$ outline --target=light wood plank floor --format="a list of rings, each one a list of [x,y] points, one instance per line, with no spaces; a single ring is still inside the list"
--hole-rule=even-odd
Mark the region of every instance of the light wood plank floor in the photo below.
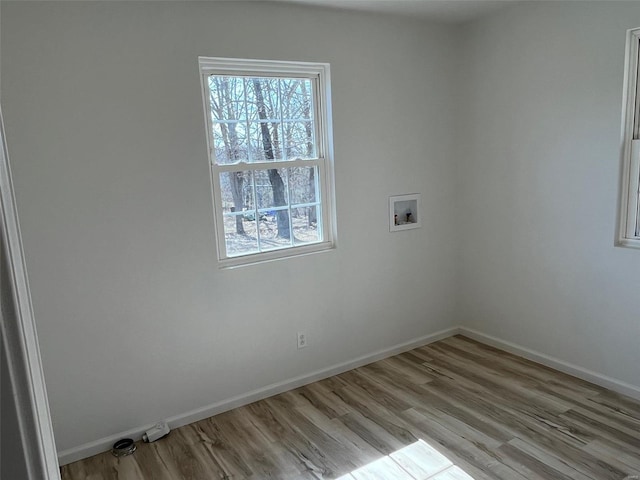
[[[142,479],[157,480],[272,478],[285,479],[346,479],[521,480],[622,480],[631,475],[640,475],[640,403],[589,383],[460,336],[455,336],[175,430],[166,438],[151,444],[140,444],[134,456],[116,459],[109,452],[62,467],[62,480]]]

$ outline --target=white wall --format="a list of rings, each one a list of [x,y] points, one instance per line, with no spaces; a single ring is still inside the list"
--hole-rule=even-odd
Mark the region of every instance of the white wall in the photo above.
[[[625,39],[626,29],[640,26],[640,2],[542,2],[519,4],[465,27],[464,57],[465,75],[461,76],[466,95],[462,103],[464,118],[457,129],[462,138],[458,175],[460,239],[460,321],[470,327],[640,387],[640,328],[638,302],[640,289],[640,251],[614,247],[614,240],[620,166],[619,148]]]
[[[455,224],[454,162],[452,157],[455,49],[454,30],[407,19],[265,4],[202,2],[2,2],[2,71],[3,107],[21,225],[57,445],[60,451],[404,342],[451,326],[454,319],[455,245],[452,241]],[[327,253],[223,271],[216,267],[210,188],[197,61],[198,55],[331,62],[332,72],[339,248]],[[422,192],[424,228],[400,233],[388,232],[388,195]],[[296,350],[296,330],[308,333],[309,348]]]

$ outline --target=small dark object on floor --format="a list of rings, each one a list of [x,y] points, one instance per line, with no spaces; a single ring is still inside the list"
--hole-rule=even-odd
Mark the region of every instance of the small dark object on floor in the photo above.
[[[112,450],[112,454],[117,457],[127,456],[133,454],[136,450],[136,446],[133,440],[129,438],[121,439],[114,443]]]

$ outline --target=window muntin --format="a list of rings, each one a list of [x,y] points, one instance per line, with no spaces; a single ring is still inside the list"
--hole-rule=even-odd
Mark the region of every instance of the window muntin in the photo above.
[[[640,92],[639,72],[640,38],[640,28],[627,31],[627,39],[625,69],[625,80],[623,102],[623,115],[622,172],[622,178],[619,221],[619,232],[617,242],[620,245],[640,248]]]
[[[233,59],[200,58],[212,175],[219,258],[224,265],[234,265],[326,249],[333,246],[332,198],[332,177],[331,164],[326,154],[330,144],[328,109],[328,65],[288,62],[245,61]]]

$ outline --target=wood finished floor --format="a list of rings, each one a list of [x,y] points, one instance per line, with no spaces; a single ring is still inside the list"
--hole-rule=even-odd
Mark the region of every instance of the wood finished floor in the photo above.
[[[152,444],[139,444],[135,455],[117,459],[108,452],[62,467],[62,480],[142,479],[167,480],[268,478],[287,479],[349,479],[518,480],[621,480],[640,473],[640,402],[458,335],[201,421],[172,431],[169,437]]]

